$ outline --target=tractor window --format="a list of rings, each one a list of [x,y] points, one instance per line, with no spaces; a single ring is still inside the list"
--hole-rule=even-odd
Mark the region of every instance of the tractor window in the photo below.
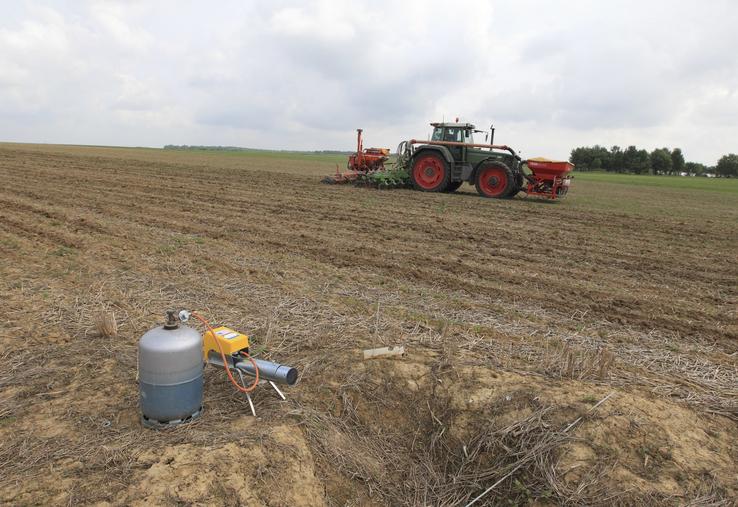
[[[431,140],[434,141],[442,141],[443,139],[443,129],[440,127],[435,127],[433,131],[432,137]]]
[[[456,128],[447,128],[444,141],[459,142],[463,142],[462,134],[463,135],[462,129]]]
[[[468,144],[474,144],[473,135],[473,134],[472,130],[465,130],[464,133],[464,142]]]

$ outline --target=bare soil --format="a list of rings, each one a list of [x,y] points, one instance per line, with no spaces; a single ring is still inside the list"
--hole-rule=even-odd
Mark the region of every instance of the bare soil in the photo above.
[[[483,200],[467,187],[455,194],[427,194],[406,190],[381,191],[319,184],[319,175],[333,171],[332,165],[308,159],[126,149],[0,144],[0,345],[0,502],[7,504],[464,505],[504,477],[478,504],[597,505],[732,505],[738,494],[738,195],[575,181],[565,201],[552,204],[531,199]],[[160,323],[165,309],[194,308],[214,321],[249,333],[258,356],[297,366],[302,378],[282,402],[265,386],[254,394],[258,418],[251,418],[245,398],[232,389],[221,370],[206,369],[205,413],[199,420],[168,432],[145,431],[139,423],[135,349],[140,335]],[[362,349],[403,344],[406,356],[363,361]]]

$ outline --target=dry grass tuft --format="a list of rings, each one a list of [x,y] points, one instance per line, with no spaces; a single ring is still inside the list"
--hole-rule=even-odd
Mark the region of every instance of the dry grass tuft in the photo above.
[[[117,321],[113,312],[109,310],[102,311],[96,316],[94,324],[97,334],[102,337],[109,338],[116,337],[118,333]]]
[[[608,379],[615,362],[615,354],[606,347],[601,346],[594,349],[579,347],[566,342],[563,346],[559,342],[552,347],[547,347],[541,359],[544,371],[549,375],[555,378],[562,378],[583,380],[587,379],[602,381]]]

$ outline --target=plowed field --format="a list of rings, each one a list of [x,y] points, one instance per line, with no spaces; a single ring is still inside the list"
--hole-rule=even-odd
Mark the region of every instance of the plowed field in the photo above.
[[[404,505],[463,505],[501,480],[478,504],[583,504],[727,505],[738,496],[738,193],[627,185],[575,180],[568,198],[553,204],[530,199],[484,200],[466,185],[456,194],[428,194],[407,190],[384,191],[318,184],[321,174],[333,172],[335,165],[322,157],[0,144],[0,403],[0,502],[7,504],[53,504]],[[267,386],[254,394],[258,418],[251,418],[245,398],[233,390],[221,370],[207,367],[204,415],[194,423],[164,433],[142,429],[139,420],[135,345],[145,330],[160,324],[167,308],[194,308],[214,321],[249,333],[258,356],[296,366],[302,377],[281,402]],[[363,361],[362,349],[403,344],[405,356]],[[106,316],[115,320],[118,333],[101,333],[98,321]]]

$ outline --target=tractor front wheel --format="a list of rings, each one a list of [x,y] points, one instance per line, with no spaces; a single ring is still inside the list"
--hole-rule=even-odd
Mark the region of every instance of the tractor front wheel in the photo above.
[[[489,198],[502,198],[511,197],[511,192],[515,185],[514,178],[511,171],[506,165],[498,163],[486,163],[477,169],[475,185],[478,192],[481,196]]]
[[[445,190],[449,184],[450,172],[445,160],[439,155],[432,152],[420,154],[414,159],[410,173],[410,177],[413,187],[418,190],[429,192],[437,192]]]

